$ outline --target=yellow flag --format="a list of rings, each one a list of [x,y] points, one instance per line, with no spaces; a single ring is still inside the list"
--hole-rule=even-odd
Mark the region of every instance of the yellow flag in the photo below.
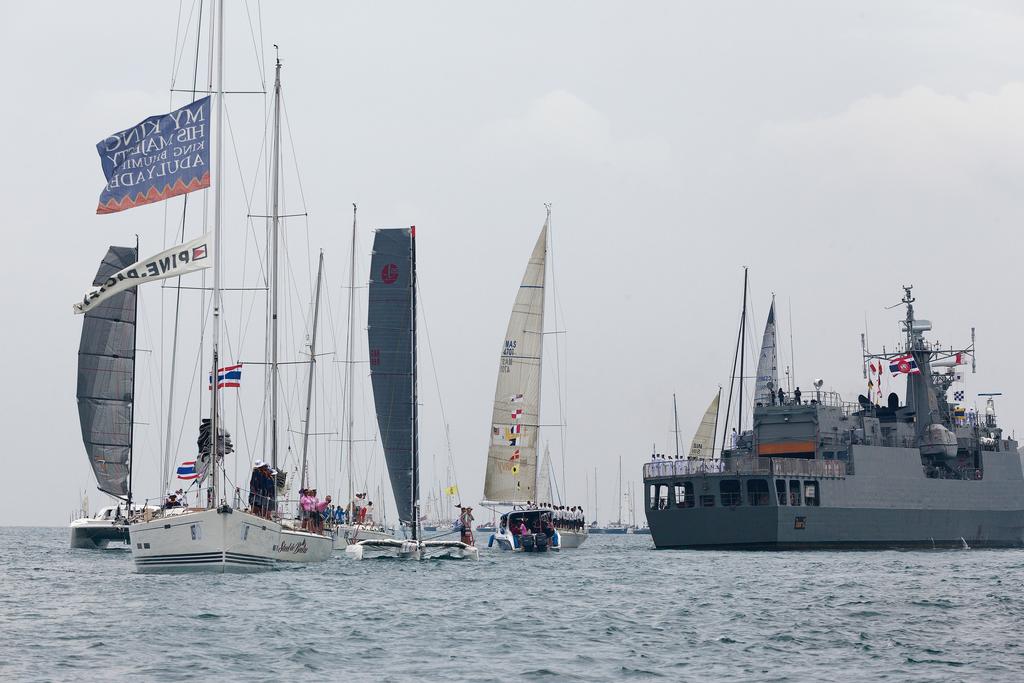
[[[445,494],[450,496],[452,495],[456,495],[458,491],[457,486],[453,485],[452,486],[448,486],[445,490]]]
[[[513,475],[518,475],[519,471],[519,466],[520,465],[516,464],[512,466],[511,471]]]

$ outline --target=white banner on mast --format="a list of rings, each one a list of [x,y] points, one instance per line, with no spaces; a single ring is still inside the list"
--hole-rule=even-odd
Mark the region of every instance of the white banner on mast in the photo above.
[[[161,280],[212,267],[213,258],[212,239],[208,233],[186,243],[172,247],[152,257],[137,262],[113,274],[105,281],[86,293],[81,302],[73,304],[74,313],[82,314],[113,295],[147,281]]]

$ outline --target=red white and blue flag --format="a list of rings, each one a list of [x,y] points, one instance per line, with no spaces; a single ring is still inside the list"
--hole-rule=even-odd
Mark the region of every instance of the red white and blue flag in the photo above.
[[[920,369],[912,354],[906,354],[889,360],[889,370],[894,376],[902,374],[920,374]]]
[[[177,478],[181,480],[192,480],[198,478],[199,474],[196,470],[195,461],[184,461],[177,469]]]
[[[239,388],[240,384],[242,368],[242,364],[239,364],[218,369],[218,380],[217,388]],[[210,378],[210,384],[212,384],[212,378]]]

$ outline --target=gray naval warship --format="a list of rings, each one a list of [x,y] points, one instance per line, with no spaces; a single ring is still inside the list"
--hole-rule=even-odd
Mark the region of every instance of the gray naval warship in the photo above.
[[[865,364],[878,360],[908,377],[904,403],[893,392],[882,406],[862,395],[856,403],[844,402],[837,394],[816,389],[809,397],[784,396],[754,405],[752,430],[745,431],[717,459],[657,460],[644,465],[646,515],[656,548],[738,548],[761,549],[904,547],[1008,547],[1024,545],[1024,470],[1017,442],[999,427],[991,394],[983,413],[968,413],[946,398],[956,374],[939,370],[974,358],[974,344],[964,350],[944,349],[924,338],[931,323],[915,319],[910,286],[905,288],[904,346],[896,358],[864,352]]]

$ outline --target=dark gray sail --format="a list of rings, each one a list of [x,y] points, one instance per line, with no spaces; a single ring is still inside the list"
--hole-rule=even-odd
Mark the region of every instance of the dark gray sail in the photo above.
[[[415,288],[413,228],[379,229],[375,234],[369,281],[368,332],[370,370],[379,430],[391,484],[400,520],[404,523],[413,521],[415,502],[418,498],[416,415],[415,303],[414,292]]]
[[[129,495],[129,475],[132,434],[135,358],[136,290],[132,288],[111,297],[95,306],[84,314],[78,361],[77,397],[83,441],[100,490],[121,497]],[[93,284],[98,287],[111,275],[137,261],[137,248],[111,246],[101,263]]]

